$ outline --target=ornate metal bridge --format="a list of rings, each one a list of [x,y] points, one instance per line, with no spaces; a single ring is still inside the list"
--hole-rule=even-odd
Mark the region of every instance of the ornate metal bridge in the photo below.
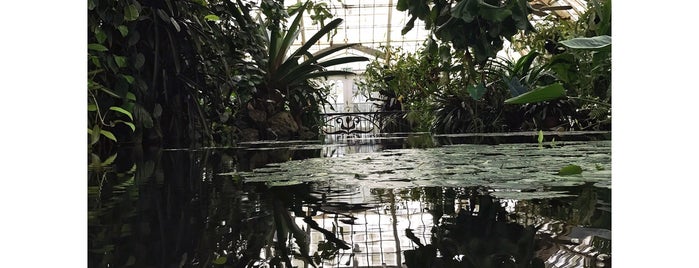
[[[407,125],[404,118],[406,112],[402,111],[378,111],[374,112],[362,112],[340,113],[329,113],[321,114],[323,117],[324,125],[321,131],[326,134],[340,134],[371,133],[394,132],[403,130]]]

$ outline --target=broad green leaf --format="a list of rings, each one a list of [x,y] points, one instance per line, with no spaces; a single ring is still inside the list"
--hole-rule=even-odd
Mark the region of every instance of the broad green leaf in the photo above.
[[[88,132],[91,136],[91,140],[90,145],[93,145],[99,141],[100,129],[99,125],[96,125],[92,128],[94,129],[88,129]]]
[[[109,50],[104,46],[100,44],[92,43],[94,44],[88,44],[88,49],[91,50],[98,51],[102,52],[107,51]]]
[[[115,142],[117,142],[117,140],[115,136],[110,131],[104,130],[100,130],[99,133],[106,137]]]
[[[573,175],[580,174],[582,173],[582,169],[580,166],[574,165],[573,166],[572,164],[562,168],[561,169],[558,173],[558,175]]]
[[[118,56],[114,55],[113,57],[118,67],[122,68],[126,66],[126,57],[120,56]]]
[[[140,70],[142,66],[143,66],[145,62],[145,58],[143,54],[141,53],[139,53],[135,55],[133,59],[133,65],[135,68]]]
[[[124,19],[127,21],[131,21],[136,20],[139,16],[139,12],[138,8],[134,5],[131,5],[124,7]]]
[[[116,28],[120,31],[120,32],[122,36],[123,37],[127,36],[127,35],[129,31],[128,32],[128,27],[125,26],[125,25],[121,25]]]
[[[211,14],[204,16],[205,21],[206,20],[211,21],[219,21],[220,19],[217,15]]]
[[[102,162],[102,165],[107,166],[105,165],[109,165],[113,163],[117,156],[116,152],[114,155],[112,155],[106,159]]]
[[[97,39],[98,43],[102,44],[107,39],[107,35],[104,32],[100,27],[96,27],[94,32],[95,34],[95,38]]]
[[[132,120],[133,120],[133,117],[131,113],[120,107],[113,106],[109,108],[110,110],[118,112],[123,114],[127,116]]]
[[[213,261],[213,264],[221,265],[226,263],[227,261],[227,257],[223,256],[221,257],[219,257]]]
[[[522,104],[539,102],[552,100],[560,98],[565,97],[565,90],[560,83],[555,83],[550,85],[538,88],[528,92],[512,98],[505,100],[505,103],[510,104]]]
[[[122,120],[116,120],[113,122],[118,123],[122,123],[130,127],[132,131],[135,131],[135,125],[133,123],[124,121]]]
[[[471,85],[470,85],[466,88],[472,99],[473,98],[475,100],[480,100],[483,96],[485,94],[486,90],[485,86],[481,83],[475,86]]]
[[[88,109],[86,109],[90,112],[98,111],[97,110],[97,106],[94,104],[88,104]]]
[[[603,48],[610,45],[612,41],[610,36],[606,35],[598,36],[587,38],[575,38],[567,40],[561,41],[559,43],[567,47],[575,49],[598,49]]]
[[[133,84],[134,80],[135,80],[133,76],[127,75],[122,75],[122,77],[124,77],[129,84]]]

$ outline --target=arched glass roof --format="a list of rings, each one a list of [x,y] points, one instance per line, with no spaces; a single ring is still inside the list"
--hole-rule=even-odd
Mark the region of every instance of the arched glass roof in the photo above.
[[[424,23],[420,19],[416,20],[413,29],[402,36],[401,31],[410,18],[409,13],[396,10],[397,0],[316,0],[315,3],[326,3],[334,17],[343,19],[343,23],[338,27],[337,32],[332,38],[323,38],[314,46],[310,50],[311,54],[330,46],[351,43],[357,43],[361,45],[358,50],[349,49],[336,55],[362,55],[373,59],[377,52],[382,52],[384,46],[400,47],[404,51],[409,52],[416,51],[423,43],[429,35],[429,31],[425,30]],[[535,8],[543,8],[563,19],[570,19],[575,20],[586,10],[587,0],[535,0],[528,2]],[[294,43],[292,51],[300,46],[311,36],[320,29],[320,24],[314,24],[307,11],[304,17],[303,26],[304,30]],[[368,62],[361,62],[340,68],[351,68],[356,72],[362,72]],[[285,0],[283,4],[287,7],[306,0]],[[534,14],[535,21],[541,18],[547,13]]]

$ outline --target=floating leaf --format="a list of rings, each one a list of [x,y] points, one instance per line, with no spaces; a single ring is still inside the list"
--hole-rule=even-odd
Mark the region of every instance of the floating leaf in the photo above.
[[[567,47],[575,49],[599,49],[611,45],[611,37],[607,35],[603,35],[601,36],[590,37],[580,38],[575,38],[567,40],[561,41],[559,43]]]
[[[123,114],[127,116],[132,120],[133,120],[133,117],[131,113],[120,107],[113,106],[109,108],[110,110],[118,112]]]
[[[538,88],[518,96],[505,100],[505,103],[510,104],[522,104],[540,102],[552,100],[560,98],[565,97],[565,90],[560,83],[555,83],[550,85]]]
[[[91,50],[98,51],[102,52],[107,51],[109,50],[104,46],[100,44],[92,43],[94,44],[88,44],[88,49]]]
[[[574,165],[573,166],[572,164],[562,168],[561,169],[558,173],[558,175],[564,175],[562,176],[569,175],[582,174],[582,169],[580,166]]]

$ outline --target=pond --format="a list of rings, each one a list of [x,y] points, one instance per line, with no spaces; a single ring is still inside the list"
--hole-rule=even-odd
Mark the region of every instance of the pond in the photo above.
[[[214,148],[197,150],[121,149],[113,167],[89,171],[88,245],[89,267],[561,267],[611,267],[611,140],[565,140],[540,143],[456,144],[426,134],[407,134],[379,137],[335,137],[324,142],[266,142],[242,144],[235,148]],[[582,174],[558,175],[560,169],[569,165],[581,166]]]

